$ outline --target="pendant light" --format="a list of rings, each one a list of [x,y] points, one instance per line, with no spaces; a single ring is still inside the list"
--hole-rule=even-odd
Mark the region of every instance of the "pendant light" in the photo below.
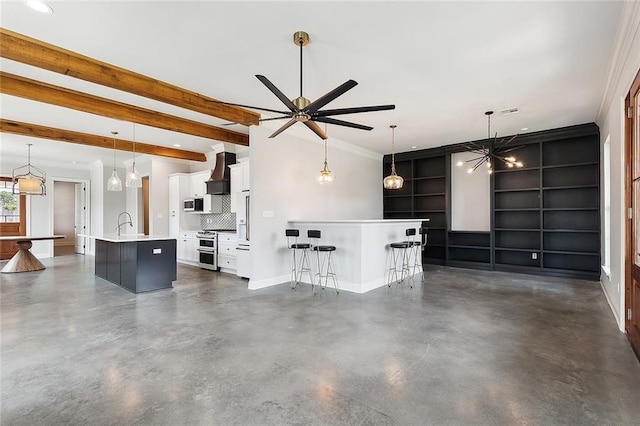
[[[493,164],[498,160],[505,164],[506,168],[522,168],[524,164],[509,153],[522,147],[522,146],[511,147],[507,146],[519,135],[515,135],[508,140],[504,139],[498,142],[496,134],[493,140],[491,138],[491,129],[490,125],[491,115],[495,112],[491,111],[484,112],[488,120],[488,144],[484,145],[473,143],[468,143],[468,150],[480,156],[464,161],[459,161],[456,165],[460,167],[468,163],[474,163],[466,172],[472,173],[478,169],[482,164],[486,164],[488,174],[493,174]]]
[[[392,130],[392,153],[391,174],[383,179],[383,184],[385,189],[395,190],[396,189],[401,189],[403,185],[404,179],[396,174],[395,163],[395,131],[396,125],[389,125]]]
[[[122,183],[116,172],[116,162],[115,158],[116,148],[116,143],[115,136],[119,133],[112,130],[113,140],[113,169],[112,176],[108,179],[107,184],[107,191],[122,191]]]
[[[327,146],[328,136],[324,141],[324,168],[317,177],[317,182],[321,185],[330,185],[334,183],[335,179],[335,175],[328,169],[327,152]],[[325,135],[327,134],[326,125],[325,123]]]
[[[12,190],[13,194],[28,195],[46,195],[46,173],[42,170],[30,164],[30,149],[33,144],[27,144],[28,148],[28,163],[24,166],[13,169],[12,176],[13,185]],[[20,169],[26,169],[23,171]]]
[[[137,188],[142,187],[142,181],[139,174],[136,169],[135,160],[135,145],[136,141],[135,134],[135,123],[133,123],[133,161],[131,169],[126,175],[125,183],[126,187],[133,187]]]

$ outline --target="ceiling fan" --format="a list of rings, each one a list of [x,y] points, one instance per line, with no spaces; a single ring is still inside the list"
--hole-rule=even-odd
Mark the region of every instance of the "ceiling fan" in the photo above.
[[[371,131],[373,127],[331,118],[330,116],[395,109],[395,105],[382,105],[320,110],[321,108],[357,85],[357,81],[349,80],[312,102],[303,96],[302,89],[302,79],[303,75],[302,56],[303,47],[309,43],[309,34],[303,31],[299,31],[293,34],[293,42],[300,47],[300,96],[292,100],[286,97],[267,77],[260,75],[255,75],[290,111],[285,111],[225,102],[218,102],[223,104],[261,110],[281,114],[280,116],[262,119],[258,121],[268,121],[288,118],[290,120],[268,137],[273,138],[299,121],[304,124],[322,139],[329,138],[316,122],[320,122]],[[228,123],[228,125],[235,124],[249,124],[247,123]]]

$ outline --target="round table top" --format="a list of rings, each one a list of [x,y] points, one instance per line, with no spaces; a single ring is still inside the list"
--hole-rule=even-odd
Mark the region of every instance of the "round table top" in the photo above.
[[[65,238],[65,235],[52,235],[48,236],[0,236],[0,241],[25,241],[44,240],[61,239]]]

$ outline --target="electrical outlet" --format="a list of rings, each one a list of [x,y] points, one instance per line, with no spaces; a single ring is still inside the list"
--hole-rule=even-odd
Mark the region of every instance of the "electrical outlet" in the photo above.
[[[531,253],[531,258],[532,260],[536,260],[538,258],[538,254],[536,253]]]

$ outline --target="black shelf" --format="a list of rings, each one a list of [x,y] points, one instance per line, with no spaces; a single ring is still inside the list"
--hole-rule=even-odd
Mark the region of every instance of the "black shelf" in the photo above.
[[[495,189],[494,192],[497,193],[505,193],[509,192],[509,193],[513,192],[532,191],[539,191],[541,187],[522,187],[524,188],[506,189]]]
[[[468,150],[466,143],[430,149],[396,154],[396,170],[405,180],[405,186],[399,191],[383,190],[384,218],[429,218],[427,241],[422,262],[482,269],[491,269],[536,274],[599,280],[600,264],[600,148],[598,127],[593,123],[581,125],[519,135],[513,155],[525,165],[521,168],[509,168],[501,163],[494,164],[495,169],[491,177],[491,232],[464,232],[451,230],[451,154]],[[391,156],[385,156],[383,163],[384,177],[390,173]],[[472,142],[482,145],[485,140]]]

